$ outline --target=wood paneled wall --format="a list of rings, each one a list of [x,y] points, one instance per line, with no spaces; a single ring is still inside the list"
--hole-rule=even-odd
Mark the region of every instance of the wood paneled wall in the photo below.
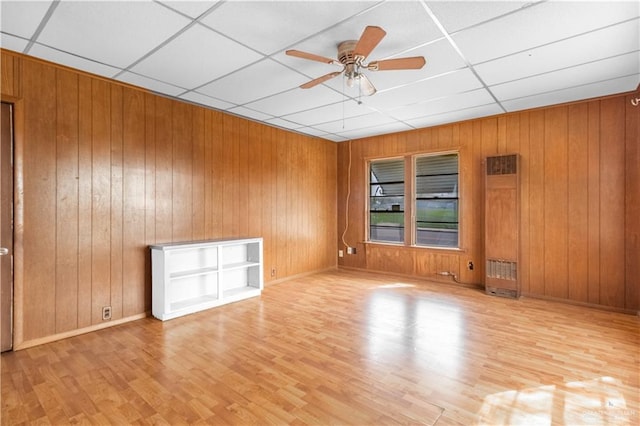
[[[336,145],[329,141],[302,136],[219,112],[156,96],[137,89],[3,50],[2,57],[2,97],[16,102],[16,166],[20,189],[16,234],[16,348],[104,324],[101,318],[102,306],[112,306],[113,322],[143,315],[151,309],[149,246],[155,243],[228,237],[263,236],[266,282],[336,266]]]
[[[639,96],[637,92],[629,94],[480,119],[402,133],[356,140],[340,144],[338,154],[338,249],[345,248],[340,238],[345,230],[349,153],[351,149],[351,192],[348,205],[348,225],[345,237],[346,243],[357,248],[356,255],[346,255],[338,261],[341,266],[363,269],[385,271],[449,281],[435,274],[446,270],[458,274],[461,280],[470,283],[483,283],[484,266],[483,161],[487,155],[519,153],[521,157],[521,206],[520,225],[521,247],[520,277],[522,294],[609,307],[633,312],[640,310],[640,131],[640,107],[633,107],[630,100]],[[461,187],[461,251],[439,250],[364,243],[367,195],[366,159],[419,153],[456,149],[460,151]],[[473,271],[467,269],[468,260],[476,266]]]

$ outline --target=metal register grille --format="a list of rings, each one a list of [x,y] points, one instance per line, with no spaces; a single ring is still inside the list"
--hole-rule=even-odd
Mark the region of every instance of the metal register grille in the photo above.
[[[487,157],[487,175],[495,175],[516,174],[517,170],[517,157],[514,153],[513,155],[507,155],[491,157]]]
[[[517,263],[513,261],[507,261],[491,259],[487,259],[486,271],[487,277],[492,278],[514,281],[518,280],[517,279]]]

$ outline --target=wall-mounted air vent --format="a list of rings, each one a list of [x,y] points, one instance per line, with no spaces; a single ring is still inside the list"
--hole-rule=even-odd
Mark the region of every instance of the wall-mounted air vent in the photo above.
[[[494,175],[517,174],[517,155],[513,154],[514,155],[505,155],[501,156],[487,157],[487,175]]]

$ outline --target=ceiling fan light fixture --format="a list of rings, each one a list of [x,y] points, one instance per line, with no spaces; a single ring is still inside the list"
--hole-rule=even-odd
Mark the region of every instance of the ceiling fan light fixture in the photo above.
[[[357,69],[353,63],[346,63],[344,69],[344,74],[346,81],[346,85],[350,88],[354,86],[355,80],[357,79],[358,75]]]
[[[363,74],[359,74],[358,77],[361,93],[367,96],[370,96],[376,93],[376,89],[367,77]]]
[[[355,77],[352,75],[345,75],[346,79],[346,85],[350,88],[352,88],[354,85]]]

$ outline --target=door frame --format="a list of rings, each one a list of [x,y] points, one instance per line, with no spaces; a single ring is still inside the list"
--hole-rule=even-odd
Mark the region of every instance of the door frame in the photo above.
[[[0,139],[0,177],[2,196],[0,201],[2,210],[0,221],[0,245],[5,252],[0,255],[1,269],[1,306],[0,351],[4,352],[13,350],[13,243],[13,155],[14,146],[13,139],[13,112],[14,108],[12,103],[2,102],[2,119],[0,125],[2,132]]]
[[[0,98],[1,102],[12,104],[13,108],[13,205],[13,291],[13,350],[21,349],[24,341],[24,330],[23,326],[24,310],[24,263],[23,259],[24,249],[23,241],[24,219],[24,178],[23,174],[24,142],[25,127],[24,122],[24,108],[23,99],[2,94]]]

